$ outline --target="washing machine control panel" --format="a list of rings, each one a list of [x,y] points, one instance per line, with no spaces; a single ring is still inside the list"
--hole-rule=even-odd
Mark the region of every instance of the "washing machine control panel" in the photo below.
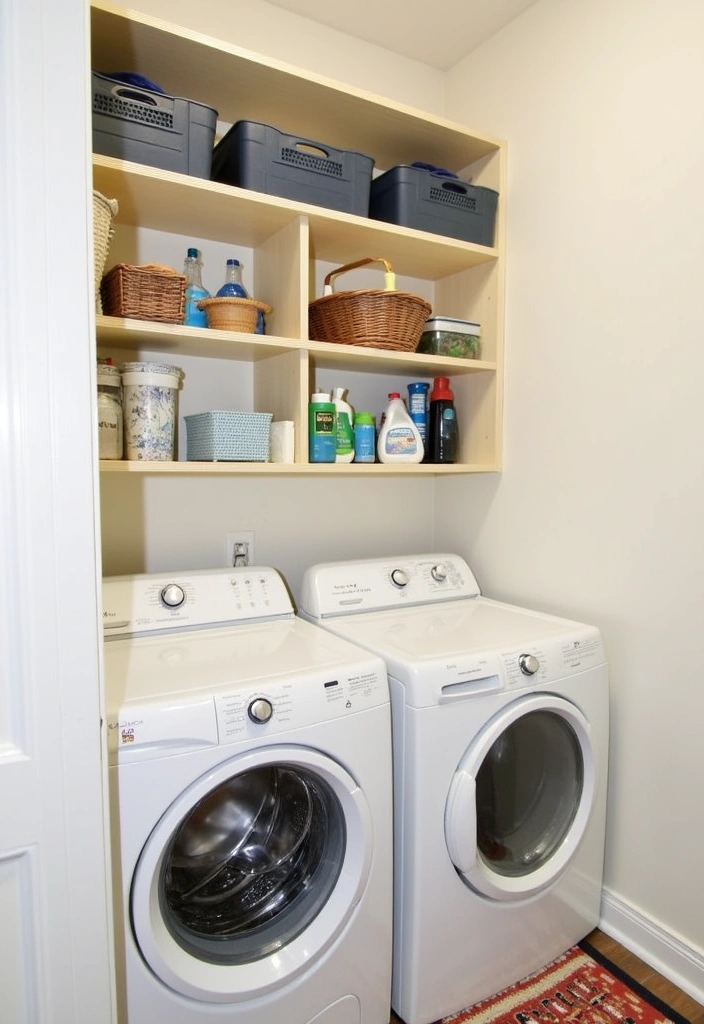
[[[457,555],[445,553],[433,553],[425,555],[386,558],[323,564],[311,567],[304,575],[299,611],[313,620],[329,616],[379,610],[418,604],[432,604],[480,595],[479,587],[466,561]]]
[[[295,614],[292,601],[282,577],[275,569],[265,566],[254,566],[164,574],[145,574],[105,578],[103,582],[103,627],[106,640],[178,630],[188,630],[221,625],[281,618],[294,618]]]

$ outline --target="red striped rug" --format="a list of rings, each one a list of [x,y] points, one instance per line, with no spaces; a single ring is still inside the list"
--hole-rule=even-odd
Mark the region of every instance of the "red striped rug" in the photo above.
[[[444,1018],[443,1024],[581,1024],[688,1024],[687,1020],[641,986],[587,943],[574,947],[539,971],[493,996],[467,1009]]]

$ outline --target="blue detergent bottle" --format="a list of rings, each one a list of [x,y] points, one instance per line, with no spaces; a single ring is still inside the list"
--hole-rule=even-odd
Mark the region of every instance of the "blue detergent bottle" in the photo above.
[[[207,313],[197,308],[197,302],[202,299],[209,298],[210,294],[202,285],[202,265],[199,250],[189,246],[184,263],[184,275],[186,279],[185,298],[185,306],[183,323],[187,326],[208,328]]]
[[[226,270],[225,281],[216,294],[217,297],[249,298],[248,294],[242,282],[242,266],[239,260],[234,258],[226,260]]]

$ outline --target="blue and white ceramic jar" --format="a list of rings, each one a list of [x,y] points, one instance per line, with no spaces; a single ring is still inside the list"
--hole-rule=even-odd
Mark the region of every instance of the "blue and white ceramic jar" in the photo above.
[[[123,388],[124,455],[127,460],[142,461],[173,461],[175,452],[176,403],[182,372],[178,366],[153,362],[131,362],[120,366]]]

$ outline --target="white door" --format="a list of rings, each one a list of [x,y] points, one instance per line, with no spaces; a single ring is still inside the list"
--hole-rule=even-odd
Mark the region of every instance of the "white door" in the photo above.
[[[517,699],[489,720],[464,754],[453,776],[446,804],[445,833],[448,852],[458,873],[472,889],[493,899],[507,901],[527,898],[549,887],[569,865],[581,842],[592,810],[596,780],[596,761],[588,721],[574,704],[556,695],[537,694]]]
[[[94,350],[91,331],[92,258],[86,133],[88,128],[86,73],[87,5],[81,0],[3,0],[0,7],[0,272],[3,293],[0,320],[0,823],[0,1018],[10,1024],[105,1024],[113,1019],[101,755],[96,540],[92,406]]]

